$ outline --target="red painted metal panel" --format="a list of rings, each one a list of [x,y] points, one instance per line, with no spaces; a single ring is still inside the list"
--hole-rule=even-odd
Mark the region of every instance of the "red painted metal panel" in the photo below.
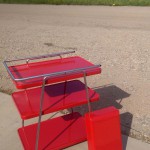
[[[9,67],[10,71],[16,79],[17,78],[26,78],[31,76],[35,76],[45,74],[55,73],[58,72],[65,71],[87,67],[94,66],[93,64],[82,58],[78,56],[74,56],[76,57],[71,57],[65,58],[39,62],[33,63],[24,64],[20,65],[12,66]],[[39,78],[33,79],[31,79],[24,81],[16,81],[14,82],[17,88],[20,89],[25,89],[31,87],[40,86],[42,83],[43,77]],[[75,72],[77,73],[67,74],[68,75],[55,76],[48,80],[47,83],[54,83],[63,81],[68,80],[74,79],[76,78],[83,77],[83,73]],[[97,74],[101,72],[101,70],[100,68],[96,68],[94,69],[90,69],[86,70],[87,76]]]
[[[44,96],[43,110],[43,114],[46,114],[64,109],[88,103],[87,102],[86,95],[85,86],[82,82],[77,80],[72,80],[74,81],[70,81],[57,84],[51,85],[45,87]],[[12,95],[14,101],[16,105],[21,117],[23,120],[38,116],[39,114],[40,103],[41,87],[37,87],[39,88],[29,89],[22,91],[14,92]],[[93,90],[89,88],[87,89],[89,90],[90,102],[95,101],[99,99],[99,94],[98,94]]]
[[[106,108],[89,113],[88,112],[85,116],[86,124],[87,137],[89,150],[122,150],[121,132],[120,127],[119,111],[113,107],[109,107],[107,108]]]
[[[69,146],[85,141],[86,139],[85,123],[83,118],[82,117],[79,113],[74,113],[72,114],[71,114],[56,118],[42,122],[41,123],[40,135],[39,142],[39,150],[55,150],[62,149]],[[37,124],[32,124],[34,125],[31,125],[18,129],[18,132],[25,150],[31,150],[35,149],[35,143],[37,127]]]

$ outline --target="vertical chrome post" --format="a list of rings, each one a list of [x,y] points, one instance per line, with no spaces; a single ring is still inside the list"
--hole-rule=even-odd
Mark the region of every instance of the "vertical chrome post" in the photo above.
[[[62,56],[60,55],[59,56],[62,60]]]
[[[22,120],[22,127],[24,127],[24,120]]]
[[[27,59],[26,62],[26,64],[28,64],[30,60],[31,59]]]
[[[90,113],[91,111],[91,107],[89,93],[87,83],[86,76],[86,72],[84,70],[83,74],[84,72],[84,80],[86,93],[86,97],[88,101],[88,107]]]
[[[42,110],[44,98],[44,94],[45,86],[46,78],[48,77],[44,77],[43,80],[42,88],[41,92],[40,103],[40,109],[38,123],[36,137],[35,150],[38,150],[38,146],[40,133],[40,126],[42,114]]]

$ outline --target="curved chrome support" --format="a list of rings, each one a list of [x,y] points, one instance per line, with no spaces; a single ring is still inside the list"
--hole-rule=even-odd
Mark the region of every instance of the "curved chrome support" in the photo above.
[[[87,72],[83,71],[84,75],[84,80],[86,93],[86,97],[88,102],[88,107],[90,113],[92,111],[90,101],[89,93],[87,83],[86,77],[86,73]]]
[[[38,123],[36,137],[35,150],[38,150],[39,137],[40,133],[40,129],[42,114],[42,110],[44,98],[44,95],[45,85],[47,77],[44,77],[43,80],[42,88],[41,92],[40,103],[40,109]]]

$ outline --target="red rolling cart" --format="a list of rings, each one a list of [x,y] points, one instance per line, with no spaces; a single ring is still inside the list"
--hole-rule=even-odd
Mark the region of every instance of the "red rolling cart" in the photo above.
[[[46,55],[36,57],[32,57],[13,60],[9,60],[2,62],[7,70],[7,71],[17,88],[23,90],[12,93],[13,100],[17,108],[19,113],[22,120],[22,127],[18,129],[18,132],[23,145],[25,150],[34,150],[32,149],[41,150],[58,150],[86,140],[87,139],[85,127],[85,122],[83,117],[78,112],[74,112],[70,114],[48,120],[42,121],[41,120],[42,115],[61,110],[85,104],[88,102],[89,110],[90,108],[90,103],[99,99],[99,95],[95,91],[91,89],[87,86],[86,77],[92,75],[101,73],[100,65],[95,65],[82,58],[78,56],[73,56],[65,58],[62,58],[62,55],[72,53],[76,51],[72,51],[68,52],[65,52]],[[24,120],[39,116],[38,123],[25,126],[24,124]],[[37,61],[39,62],[30,62],[33,60],[37,60],[50,57],[55,57],[58,56],[61,58],[56,59]],[[15,62],[21,62],[26,60],[26,63],[20,64],[10,65],[10,63]],[[73,80],[80,77],[84,77],[84,83],[78,80]]]

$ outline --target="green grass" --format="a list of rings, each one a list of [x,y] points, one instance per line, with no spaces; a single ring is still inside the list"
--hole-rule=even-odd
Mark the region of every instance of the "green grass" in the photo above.
[[[10,3],[27,4],[48,4],[65,5],[111,5],[115,4],[117,6],[129,6],[127,5],[136,6],[150,6],[150,0],[0,0],[0,3]]]

